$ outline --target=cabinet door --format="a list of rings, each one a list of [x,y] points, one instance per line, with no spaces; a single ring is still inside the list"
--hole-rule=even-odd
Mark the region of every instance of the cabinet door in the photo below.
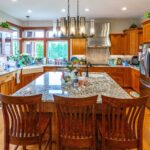
[[[129,35],[129,43],[130,41],[129,46],[129,54],[133,55],[137,55],[138,51],[138,30],[130,30],[132,31],[128,31],[130,32]]]
[[[139,89],[140,84],[139,79],[140,81],[140,75],[139,71],[138,71],[134,69],[132,69],[132,87],[135,91],[139,93],[140,89],[139,91],[140,87]]]
[[[144,25],[143,30],[143,42],[150,42],[150,23],[148,23]]]
[[[34,74],[24,74],[26,75],[22,75],[22,86],[24,86],[33,81],[34,79]]]
[[[44,67],[44,72],[56,71],[56,67],[55,66],[53,67]]]
[[[72,39],[72,55],[85,55],[86,53],[86,39]]]
[[[126,88],[130,88],[131,86],[131,68],[124,68],[124,87]]]
[[[109,69],[109,74],[119,85],[123,87],[124,85],[124,68],[115,67],[117,68],[114,67],[113,69],[113,67]]]
[[[111,46],[110,50],[112,55],[120,55],[124,54],[124,35],[122,34],[112,34],[111,36],[110,34]]]
[[[0,85],[0,93],[7,95],[9,95],[13,93],[14,92],[14,88],[13,83],[14,83],[12,79],[11,81],[5,82],[4,83]]]

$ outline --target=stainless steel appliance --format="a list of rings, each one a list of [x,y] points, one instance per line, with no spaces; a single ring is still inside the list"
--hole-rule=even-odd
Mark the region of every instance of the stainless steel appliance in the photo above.
[[[143,44],[143,47],[140,54],[140,93],[142,96],[147,95],[149,95],[150,96],[150,43],[145,43],[147,44]],[[148,101],[147,103],[147,107],[149,107],[150,109],[150,97]]]
[[[129,64],[134,65],[139,65],[139,63],[138,56],[133,56],[131,59],[131,63]]]

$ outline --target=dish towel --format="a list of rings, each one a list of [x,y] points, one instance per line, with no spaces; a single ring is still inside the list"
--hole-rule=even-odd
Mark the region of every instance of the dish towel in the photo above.
[[[16,72],[16,83],[19,84],[20,84],[20,75],[21,71],[20,70]]]

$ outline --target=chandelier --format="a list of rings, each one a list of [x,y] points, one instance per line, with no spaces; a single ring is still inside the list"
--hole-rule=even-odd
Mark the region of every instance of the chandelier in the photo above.
[[[77,17],[70,17],[70,0],[68,0],[68,8],[67,17],[61,17],[60,20],[57,20],[57,24],[55,25],[53,25],[53,29],[54,33],[58,33],[59,31],[59,36],[62,37],[66,38],[67,37],[73,38],[86,37],[90,37],[94,36],[95,32],[95,24],[94,19],[89,20],[91,21],[86,21],[86,18],[84,17],[80,17],[79,14],[79,0],[77,0]],[[86,27],[89,28],[89,33],[86,33]],[[56,36],[56,35],[57,34],[53,35]]]

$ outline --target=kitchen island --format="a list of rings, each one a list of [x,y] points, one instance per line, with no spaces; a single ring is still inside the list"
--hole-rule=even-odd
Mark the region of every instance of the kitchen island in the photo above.
[[[57,142],[57,128],[56,109],[54,103],[53,94],[56,94],[69,97],[85,97],[89,96],[98,95],[97,106],[97,112],[101,111],[100,108],[102,102],[101,97],[101,95],[104,95],[119,98],[131,98],[127,93],[127,92],[122,89],[107,73],[90,73],[88,78],[86,78],[87,82],[85,87],[85,85],[83,85],[77,88],[75,88],[70,84],[69,84],[65,86],[61,86],[61,80],[62,72],[47,72],[36,79],[12,95],[17,96],[26,96],[38,94],[42,94],[42,105],[43,111],[48,112],[52,112],[52,136],[53,140]]]
[[[86,85],[79,86],[78,88],[75,88],[71,85],[73,84],[67,84],[64,86],[61,85],[61,80],[62,72],[47,72],[36,79],[29,84],[24,87],[18,91],[14,94],[12,95],[19,96],[26,96],[38,94],[42,94],[42,101],[45,102],[49,102],[53,103],[54,102],[53,98],[53,94],[57,94],[62,96],[73,97],[84,97],[96,95],[100,95],[98,97],[97,103],[101,103],[101,95],[104,95],[112,97],[121,98],[131,98],[107,73],[90,73],[88,78],[85,78],[86,82],[87,81]]]

